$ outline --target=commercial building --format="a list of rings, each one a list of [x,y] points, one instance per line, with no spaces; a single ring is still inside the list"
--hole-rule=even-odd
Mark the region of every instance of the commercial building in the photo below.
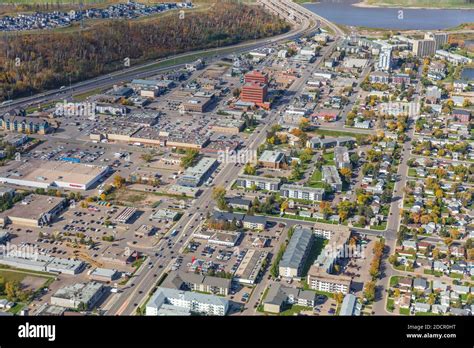
[[[206,229],[202,228],[193,233],[193,237],[206,240],[210,244],[219,245],[229,247],[234,247],[239,241],[241,236],[241,232],[235,231],[229,231],[210,229]]]
[[[322,166],[322,181],[326,182],[328,184],[337,192],[341,192],[342,190],[342,182],[337,169],[335,166]]]
[[[88,283],[78,283],[61,288],[52,296],[50,301],[51,305],[54,305],[68,308],[89,310],[93,308],[106,292],[106,288],[100,283],[93,281]]]
[[[55,257],[47,256],[36,253],[23,252],[21,249],[16,255],[4,254],[0,254],[0,264],[16,268],[25,269],[35,271],[57,273],[61,273],[71,275],[77,274],[81,272],[85,266],[84,262]]]
[[[195,166],[186,169],[182,176],[178,180],[178,184],[182,186],[189,187],[195,187],[199,186],[204,183],[204,182],[217,167],[218,163],[216,159],[207,157],[203,157]]]
[[[245,228],[255,230],[264,230],[267,225],[267,219],[263,216],[246,215],[239,213],[231,213],[214,211],[213,215],[214,219],[219,220],[231,222],[235,222],[239,225],[243,226]]]
[[[268,256],[268,253],[264,251],[260,251],[253,249],[249,249],[245,254],[236,271],[234,275],[234,280],[242,284],[252,285],[256,283],[260,274],[262,267]]]
[[[262,166],[266,168],[276,169],[280,169],[286,166],[286,157],[284,153],[277,151],[273,151],[265,150],[261,155],[258,162]]]
[[[179,212],[174,210],[168,209],[160,209],[153,213],[150,217],[151,219],[156,221],[159,220],[175,221],[179,218],[180,214]]]
[[[350,292],[351,278],[343,275],[335,275],[326,273],[324,270],[316,266],[311,266],[307,276],[307,283],[311,289],[321,291],[333,293],[341,293],[346,294]]]
[[[99,166],[87,164],[81,164],[62,161],[49,161],[31,160],[26,162],[21,162],[18,166],[0,172],[0,182],[22,186],[47,189],[52,188],[58,188],[82,190],[88,190],[100,180],[104,178],[109,172],[110,168],[107,166]]]
[[[116,272],[118,271],[114,269],[100,268],[95,268],[94,270],[90,271],[89,276],[90,279],[92,280],[106,282],[110,282],[116,280],[119,276],[119,272]]]
[[[279,264],[279,272],[280,276],[288,278],[300,277],[307,257],[313,244],[314,238],[312,231],[309,229],[299,226],[295,227],[294,232]]]
[[[421,40],[413,40],[413,52],[416,56],[421,57],[431,56],[435,54],[436,50],[436,41],[433,39],[425,39]]]
[[[193,313],[206,315],[219,316],[225,316],[229,308],[229,301],[224,298],[217,296],[166,288],[162,287],[158,287],[156,291],[152,296],[146,306],[146,315],[149,316],[174,315],[189,315]]]
[[[161,285],[161,287],[186,291],[195,291],[215,294],[225,296],[229,294],[232,281],[233,280],[219,277],[207,276],[181,271],[171,271]]]
[[[322,201],[324,196],[324,189],[320,188],[315,188],[307,187],[300,185],[285,184],[281,186],[280,191],[281,196],[288,198],[294,199],[298,199],[312,201]]]
[[[66,199],[61,197],[55,197],[32,194],[23,199],[22,201],[17,203],[11,208],[1,213],[0,214],[0,223],[3,224],[11,223],[11,224],[24,226],[37,227],[50,224],[54,219],[57,216],[61,213],[66,206]]]
[[[114,219],[114,221],[125,224],[128,223],[137,212],[137,209],[132,207],[125,207]]]
[[[296,288],[286,287],[278,283],[273,283],[270,287],[263,303],[265,312],[274,313],[280,313],[286,306],[297,305],[307,307],[314,307],[316,303],[316,293],[312,291],[305,290]]]
[[[255,186],[256,188],[269,191],[278,191],[280,186],[280,178],[269,178],[257,176],[249,175],[239,175],[236,181],[236,185],[242,187],[247,188],[251,188]]]
[[[253,83],[248,83],[243,86],[241,92],[240,99],[244,102],[249,102],[257,104],[264,104],[266,101],[268,92],[268,88],[266,84],[251,82]]]

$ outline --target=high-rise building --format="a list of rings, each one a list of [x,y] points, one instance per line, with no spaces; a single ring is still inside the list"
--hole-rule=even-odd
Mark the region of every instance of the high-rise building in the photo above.
[[[246,74],[244,78],[245,83],[255,83],[268,84],[268,76],[260,71],[258,70],[254,70],[256,71],[251,71]]]
[[[379,58],[378,66],[378,70],[386,71],[390,71],[392,62],[392,51],[391,47],[383,47],[380,53]]]
[[[245,102],[250,102],[258,104],[263,104],[266,100],[268,89],[266,84],[251,82],[245,84],[242,89],[241,100]]]
[[[432,33],[434,32],[427,32],[429,33],[425,33],[424,39],[427,40],[435,40],[436,44],[436,49],[437,49],[441,48],[444,44],[448,43],[448,33],[440,32]]]
[[[433,39],[425,39],[421,40],[413,40],[413,52],[416,56],[421,57],[431,56],[435,54],[436,50],[436,41]]]

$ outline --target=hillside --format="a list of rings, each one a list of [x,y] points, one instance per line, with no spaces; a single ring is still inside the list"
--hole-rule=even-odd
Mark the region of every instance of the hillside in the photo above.
[[[271,36],[289,30],[288,24],[256,7],[238,4],[234,2],[220,2],[218,6],[213,6],[211,10],[193,12],[186,15],[186,20],[180,20],[175,16],[164,16],[143,21],[107,21],[88,30],[79,30],[62,32],[58,31],[12,35],[4,35],[0,37],[0,99],[6,99],[8,95],[15,97],[28,95],[67,84],[87,79],[122,68],[124,58],[130,58],[133,64],[193,50],[234,44],[245,40]],[[21,62],[19,67],[15,66],[15,58],[20,58]]]

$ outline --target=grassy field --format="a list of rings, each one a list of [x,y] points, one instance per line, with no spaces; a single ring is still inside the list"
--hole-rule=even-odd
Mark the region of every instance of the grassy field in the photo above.
[[[369,5],[382,6],[398,6],[409,7],[432,8],[474,8],[474,3],[463,0],[366,0],[363,2]]]

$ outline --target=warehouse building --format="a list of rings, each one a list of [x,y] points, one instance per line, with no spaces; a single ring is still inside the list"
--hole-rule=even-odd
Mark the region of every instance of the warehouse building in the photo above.
[[[0,224],[6,224],[10,223],[16,225],[34,227],[38,227],[48,225],[63,211],[66,206],[66,199],[61,197],[55,197],[32,194],[23,199],[23,201],[19,202],[9,209],[0,214]]]
[[[93,281],[88,283],[78,283],[66,286],[57,290],[57,292],[52,296],[50,301],[51,305],[54,305],[67,308],[80,309],[92,309],[102,297],[106,291],[106,288],[98,282]]]
[[[98,166],[86,164],[73,163],[64,161],[40,161],[34,160],[32,161],[22,162],[14,168],[6,170],[0,172],[0,182],[22,186],[47,189],[52,188],[58,188],[84,190],[89,189],[108,174],[110,168],[107,166]]]

